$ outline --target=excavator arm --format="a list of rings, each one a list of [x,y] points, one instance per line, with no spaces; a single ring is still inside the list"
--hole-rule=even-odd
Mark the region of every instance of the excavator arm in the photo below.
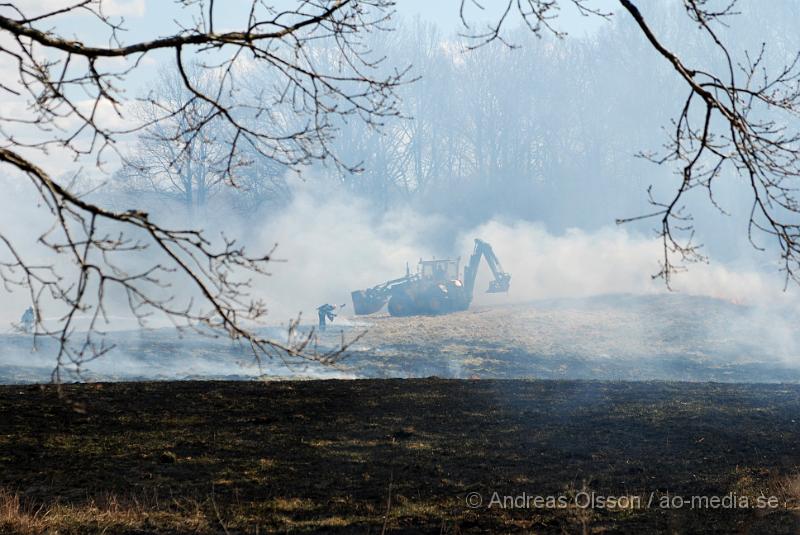
[[[473,294],[475,281],[481,257],[485,257],[494,277],[489,286],[487,293],[492,293],[507,292],[509,289],[511,275],[503,271],[499,260],[495,254],[492,248],[488,243],[476,238],[474,250],[464,271],[464,283],[468,298],[471,300]]]

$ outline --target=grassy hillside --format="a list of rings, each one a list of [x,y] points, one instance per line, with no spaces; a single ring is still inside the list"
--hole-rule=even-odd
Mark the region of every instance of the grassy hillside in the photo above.
[[[248,346],[227,339],[179,334],[172,330],[112,332],[107,343],[116,347],[110,355],[88,364],[81,378],[90,381],[204,379],[301,378],[415,378],[437,376],[441,378],[659,380],[739,382],[800,382],[800,320],[793,311],[747,307],[716,299],[670,294],[646,296],[618,295],[579,300],[561,300],[492,307],[475,306],[470,310],[450,315],[391,318],[386,313],[352,319],[340,318],[317,340],[322,351],[363,334],[337,368],[295,362],[289,367],[279,360],[263,361],[261,367],[256,366]],[[0,383],[49,382],[56,349],[53,343],[42,340],[35,352],[29,337],[0,335]],[[274,327],[268,334],[278,340],[286,336],[285,331]]]

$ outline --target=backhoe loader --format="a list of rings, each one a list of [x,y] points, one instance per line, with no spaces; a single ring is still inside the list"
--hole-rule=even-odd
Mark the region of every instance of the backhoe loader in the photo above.
[[[461,259],[419,260],[417,272],[412,274],[407,268],[405,276],[387,281],[367,289],[354,291],[351,294],[356,315],[371,314],[380,311],[388,302],[388,312],[393,316],[407,316],[425,314],[437,315],[468,309],[472,300],[474,286],[481,257],[485,258],[494,277],[486,293],[508,292],[511,275],[505,272],[490,245],[479,239],[475,239],[474,250],[464,270],[463,277],[459,277]]]

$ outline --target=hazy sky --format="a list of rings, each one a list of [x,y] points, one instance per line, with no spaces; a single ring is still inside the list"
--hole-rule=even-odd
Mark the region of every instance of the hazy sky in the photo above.
[[[102,0],[103,11],[117,22],[124,18],[118,38],[124,45],[174,34],[181,27],[193,27],[200,12],[196,6],[185,7],[175,0]],[[131,98],[144,96],[158,79],[161,68],[174,66],[173,51],[156,51],[147,54],[144,58],[113,59],[101,59],[98,63],[101,67],[120,72],[131,66],[133,61],[139,61],[138,66],[116,83]],[[399,0],[396,6],[397,14],[403,18],[418,17],[437,24],[445,35],[454,35],[465,30],[459,18],[460,0]],[[77,39],[94,46],[106,46],[109,42],[109,29],[88,12],[78,11],[73,14],[57,17],[39,24],[42,29],[53,31],[66,38]],[[251,0],[227,0],[215,11],[215,27],[217,31],[243,28],[250,10]],[[604,23],[596,17],[583,17],[566,1],[556,27],[575,36],[586,35]],[[478,8],[472,1],[468,0],[466,15],[475,32],[489,20],[497,20],[497,10],[504,2],[483,2],[485,9]],[[19,4],[28,17],[38,15],[74,4],[76,0],[26,0]],[[109,104],[98,110],[99,123],[119,127],[127,126],[133,110],[122,108],[122,117],[117,116]],[[0,113],[16,117],[27,105],[22,98],[4,94],[0,103]],[[72,155],[55,151],[49,156],[52,161],[57,160],[57,166],[68,173],[80,167],[84,173],[96,171],[71,161]],[[17,66],[7,57],[5,63],[0,62],[0,78],[17,79]],[[265,3],[279,9],[297,7],[297,0],[273,0]],[[28,140],[33,143],[40,141],[41,132],[19,130],[18,135],[29,135]],[[616,5],[612,0],[596,0],[595,5],[606,8]],[[521,21],[512,19],[508,21],[508,28],[512,29]],[[15,16],[9,7],[0,7],[0,12]],[[113,164],[103,171],[113,170]]]
[[[121,39],[129,43],[139,38],[156,34],[161,35],[175,32],[175,22],[189,23],[191,15],[197,12],[197,8],[183,8],[178,2],[163,0],[103,0],[103,6],[107,14],[126,18],[126,30]],[[459,17],[460,0],[398,0],[396,6],[397,14],[406,17],[417,16],[436,23],[447,33],[463,30]],[[574,35],[580,35],[596,28],[603,22],[596,18],[581,16],[569,2],[565,2],[559,14],[559,28]],[[91,15],[73,17],[68,26],[62,25],[63,17],[59,19],[59,31],[69,33],[82,39],[103,42],[107,40],[107,32],[98,32]],[[236,21],[241,21],[246,14],[251,0],[226,0],[223,9],[217,9],[216,17],[222,24],[240,26]],[[483,10],[468,0],[466,12],[469,21],[477,24],[486,19],[495,19],[499,7],[506,2],[483,2]],[[70,0],[28,0],[22,3],[25,14],[34,14],[59,8],[74,3]],[[612,0],[596,0],[593,5],[605,10],[616,9],[616,3]],[[281,7],[297,6],[296,0],[274,0],[266,4]]]

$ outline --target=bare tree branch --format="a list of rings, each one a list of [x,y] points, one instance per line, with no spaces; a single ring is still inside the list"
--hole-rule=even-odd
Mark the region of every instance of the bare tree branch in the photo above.
[[[713,186],[721,175],[729,173],[743,177],[749,185],[751,200],[748,237],[756,248],[765,249],[756,242],[756,232],[771,237],[778,246],[786,281],[800,282],[800,204],[796,194],[800,177],[800,132],[796,127],[800,111],[800,51],[792,56],[781,69],[768,69],[765,65],[766,44],[755,54],[745,52],[743,61],[737,62],[714,27],[739,14],[736,0],[720,3],[707,0],[682,0],[686,14],[724,59],[724,72],[718,74],[710,67],[691,67],[659,38],[633,0],[618,0],[623,12],[631,17],[651,47],[668,62],[687,86],[689,94],[681,106],[666,153],[658,156],[643,153],[639,155],[659,164],[675,164],[682,181],[670,199],[663,201],[654,198],[652,186],[648,192],[654,212],[631,218],[619,219],[619,223],[655,218],[660,220],[659,236],[663,243],[662,267],[655,277],[663,278],[669,287],[673,273],[684,270],[687,263],[708,261],[696,240],[692,216],[686,210],[684,201],[688,193],[699,188],[706,191],[709,204],[721,210],[714,197]],[[502,14],[489,24],[487,31],[469,33],[476,47],[497,40],[505,43],[503,30],[513,9],[535,35],[548,32],[559,37],[564,35],[553,26],[560,3],[556,0],[507,1],[503,5]],[[571,0],[583,15],[610,16],[586,2]],[[469,5],[483,7],[473,1],[461,0],[461,18],[466,29],[471,28],[465,13]]]
[[[175,166],[197,145],[216,139],[218,178],[236,187],[234,172],[242,160],[238,155],[243,148],[288,167],[298,168],[315,160],[330,160],[347,167],[328,147],[336,132],[334,117],[354,116],[372,125],[397,115],[395,88],[405,81],[405,69],[381,75],[370,50],[360,45],[361,34],[381,30],[393,11],[389,0],[298,1],[295,9],[282,11],[253,0],[241,29],[217,33],[214,29],[214,1],[183,1],[184,9],[196,8],[200,15],[193,27],[179,28],[173,35],[122,45],[122,22],[105,15],[104,0],[86,0],[30,17],[24,4],[13,3],[0,5],[0,58],[17,66],[18,79],[4,81],[1,90],[25,101],[25,114],[0,117],[0,162],[26,177],[53,218],[53,225],[37,242],[68,267],[28,262],[5,229],[0,236],[0,278],[6,288],[25,287],[36,310],[35,336],[50,336],[60,343],[53,379],[59,382],[65,369],[79,373],[85,363],[108,352],[100,330],[108,320],[107,306],[112,295],[123,295],[131,312],[141,324],[155,313],[168,317],[178,328],[221,331],[234,338],[247,340],[256,356],[307,358],[328,363],[337,358],[343,348],[319,354],[312,332],[299,337],[296,322],[290,323],[287,343],[280,343],[258,334],[257,325],[267,312],[265,302],[252,296],[252,277],[265,276],[272,252],[251,255],[234,239],[211,240],[202,230],[171,228],[155,221],[142,209],[114,210],[104,206],[53,178],[53,171],[34,163],[37,152],[45,163],[52,152],[66,150],[77,160],[91,156],[101,167],[109,150],[125,163],[132,163],[117,145],[128,134],[160,132],[161,140],[174,145],[165,166]],[[170,49],[186,97],[171,102],[154,93],[137,100],[127,95],[123,86],[148,53]],[[94,46],[61,36],[56,30],[65,16],[87,13],[109,32],[108,46]],[[243,91],[248,72],[267,77],[280,91]],[[43,305],[60,310],[56,326],[44,323]],[[132,102],[152,110],[142,121],[129,111]],[[79,315],[89,315],[89,326],[79,331],[76,322]],[[110,112],[123,126],[105,123],[102,114]],[[189,296],[178,297],[175,285],[187,284]],[[334,54],[343,59],[337,64],[328,60]],[[314,51],[328,47],[327,57]],[[125,58],[121,66],[108,58]]]

